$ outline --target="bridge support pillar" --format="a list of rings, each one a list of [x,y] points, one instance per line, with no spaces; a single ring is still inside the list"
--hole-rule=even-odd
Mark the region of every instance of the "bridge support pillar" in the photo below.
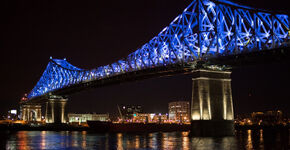
[[[231,80],[230,76],[232,71],[228,71],[206,70],[201,69],[193,71],[193,77],[191,109],[191,136],[228,136],[234,134],[234,119],[232,97],[231,84]]]
[[[40,122],[41,120],[41,105],[39,104],[32,103],[28,103],[26,104],[21,104],[20,106],[21,116],[22,120],[29,122]]]
[[[46,105],[46,112],[45,116],[46,120],[46,123],[52,123],[57,124],[66,123],[66,112],[65,108],[67,101],[67,99],[61,98],[51,98],[47,100]]]

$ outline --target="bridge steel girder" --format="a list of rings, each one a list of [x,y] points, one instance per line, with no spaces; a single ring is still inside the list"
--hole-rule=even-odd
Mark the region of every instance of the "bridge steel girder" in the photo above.
[[[290,36],[289,23],[289,19],[288,15],[281,14],[257,9],[239,5],[225,0],[194,0],[190,5],[156,36],[135,51],[128,55],[127,57],[108,65],[102,66],[89,70],[81,69],[70,64],[64,59],[51,59],[37,84],[28,95],[28,99],[33,99],[72,87],[79,85],[85,85],[88,83],[104,80],[115,77],[121,76],[128,73],[141,72],[145,70],[170,66],[185,66],[201,60],[206,61],[217,58],[221,56],[225,57],[254,52],[283,47],[289,47]]]

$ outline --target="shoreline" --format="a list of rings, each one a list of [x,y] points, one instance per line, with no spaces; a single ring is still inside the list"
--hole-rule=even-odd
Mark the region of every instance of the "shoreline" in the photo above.
[[[65,124],[53,124],[55,125],[50,124],[48,125],[34,126],[15,124],[0,124],[0,131],[79,131],[100,132],[98,133],[107,132],[164,132],[185,131],[190,131],[191,125],[189,124],[157,124],[151,123],[153,124],[135,123],[123,123],[117,124],[109,123],[101,124],[101,126],[98,122],[97,125],[91,125],[90,127],[76,126]],[[242,125],[244,126],[238,125],[234,125],[234,130],[238,131],[249,130],[285,130],[289,130],[290,125],[285,125],[287,126],[281,125]]]

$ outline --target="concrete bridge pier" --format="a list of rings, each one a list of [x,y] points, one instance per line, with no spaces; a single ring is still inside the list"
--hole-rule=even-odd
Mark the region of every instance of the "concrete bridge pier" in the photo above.
[[[234,118],[232,98],[231,84],[231,80],[230,76],[232,71],[208,70],[204,69],[194,70],[192,81],[193,79],[192,91],[191,114],[191,130],[190,134],[193,136],[225,136],[234,135]]]
[[[66,108],[65,110],[66,104],[68,99],[67,99],[60,97],[55,97],[47,99],[46,106],[46,114],[45,112],[46,123],[52,123],[57,124],[66,123]]]
[[[21,103],[20,107],[21,115],[22,120],[29,122],[40,122],[41,120],[41,105],[36,103],[30,103],[24,104],[26,103]]]

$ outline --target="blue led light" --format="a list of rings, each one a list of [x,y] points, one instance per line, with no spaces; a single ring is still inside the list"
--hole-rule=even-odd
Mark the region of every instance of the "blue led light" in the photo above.
[[[76,84],[86,82],[93,80],[98,80],[128,72],[137,71],[142,69],[181,63],[187,63],[199,60],[207,60],[207,58],[219,55],[227,55],[238,54],[244,52],[250,52],[254,50],[266,50],[289,45],[290,36],[289,25],[289,19],[288,15],[276,14],[262,10],[258,10],[247,6],[242,6],[226,0],[194,0],[190,5],[156,36],[135,51],[130,54],[125,58],[109,65],[103,66],[90,70],[81,69],[70,64],[64,59],[54,59],[50,56],[50,61],[42,76],[28,96],[30,99],[37,96],[40,96],[49,92]]]

